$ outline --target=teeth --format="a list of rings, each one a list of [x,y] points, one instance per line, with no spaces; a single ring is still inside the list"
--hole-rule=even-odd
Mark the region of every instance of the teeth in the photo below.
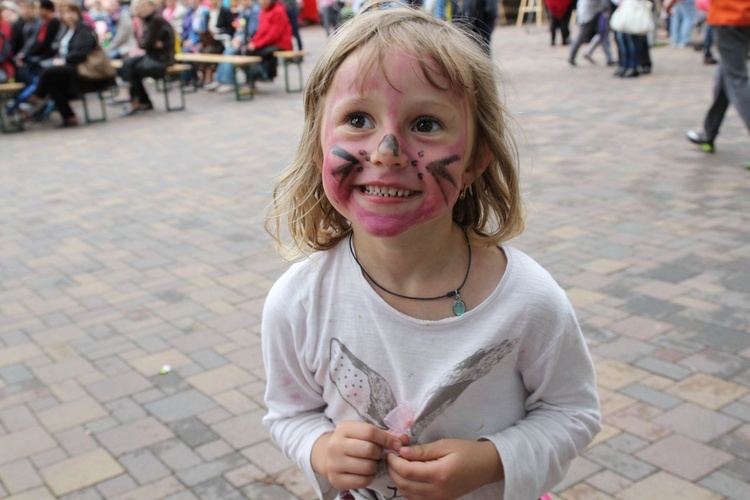
[[[366,194],[378,196],[389,197],[407,197],[413,193],[409,190],[398,189],[393,187],[371,186],[363,186],[363,190]]]

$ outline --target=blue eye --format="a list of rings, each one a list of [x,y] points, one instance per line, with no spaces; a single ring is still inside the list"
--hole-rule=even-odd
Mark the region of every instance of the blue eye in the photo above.
[[[442,128],[442,125],[436,119],[428,117],[422,117],[424,118],[419,118],[413,127],[415,131],[422,133],[436,132]]]
[[[352,127],[360,129],[373,128],[373,125],[370,119],[365,115],[361,113],[353,113],[347,117],[347,121]]]

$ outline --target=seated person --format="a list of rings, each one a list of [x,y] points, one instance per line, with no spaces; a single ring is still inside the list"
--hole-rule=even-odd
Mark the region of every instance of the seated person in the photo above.
[[[108,57],[112,59],[117,59],[128,57],[135,45],[135,41],[132,18],[128,7],[121,6],[119,0],[103,0],[102,5],[103,9],[107,16],[106,21],[108,27],[107,32],[109,35],[103,45]]]
[[[15,79],[15,66],[13,62],[13,56],[11,42],[11,25],[17,15],[11,7],[11,3],[2,2],[0,5],[0,83],[5,83]]]
[[[55,6],[51,0],[40,0],[36,5],[36,16],[40,21],[37,25],[37,29],[34,37],[30,44],[27,44],[16,57],[16,63],[20,73],[25,75],[21,77],[24,82],[33,81],[33,77],[38,75],[40,71],[44,61],[50,62],[56,53],[55,44],[61,26],[61,22],[55,15]]]
[[[261,10],[258,29],[247,46],[247,55],[260,55],[263,59],[260,70],[260,79],[265,81],[272,80],[276,77],[277,67],[277,58],[272,55],[275,51],[292,50],[292,29],[284,5],[278,0],[260,0]]]
[[[220,54],[225,50],[224,44],[221,38],[224,36],[231,39],[234,33],[234,25],[233,27],[234,16],[229,8],[223,6],[220,0],[209,0],[210,8],[201,12],[201,20],[199,32],[200,36],[200,45],[199,52],[203,53]],[[215,90],[219,87],[220,83],[214,81],[214,73],[216,69],[216,64],[205,64],[201,65],[202,75],[202,81],[207,90]]]
[[[153,110],[153,105],[143,84],[143,78],[147,77],[156,78],[163,78],[166,72],[166,68],[174,62],[174,31],[170,23],[165,20],[156,10],[155,0],[137,0],[133,6],[133,12],[144,24],[138,40],[138,44],[145,54],[125,59],[119,73],[125,85],[129,87],[130,99],[130,107],[124,112],[124,116],[130,116],[139,112]]]
[[[162,11],[162,16],[169,22],[170,22],[176,34],[176,40],[180,38],[182,33],[184,20],[187,13],[187,8],[182,4],[181,0],[164,0],[164,8]]]
[[[62,20],[67,30],[60,42],[58,56],[52,60],[52,65],[44,68],[41,72],[38,85],[34,93],[28,99],[37,112],[47,105],[45,101],[51,98],[55,102],[55,107],[62,117],[62,121],[57,127],[69,127],[77,125],[77,119],[70,106],[69,101],[84,92],[100,89],[104,89],[111,84],[111,79],[95,80],[87,80],[79,76],[77,66],[86,60],[89,54],[99,47],[97,36],[90,24],[83,19],[83,14],[79,5],[72,0],[67,0],[60,4],[60,12]]]
[[[240,0],[238,16],[235,21],[236,31],[230,45],[224,50],[224,54],[228,55],[245,54],[247,51],[247,45],[257,30],[261,7],[253,0]],[[215,78],[221,85],[215,90],[220,93],[231,92],[235,87],[235,68],[229,63],[220,63],[217,68]]]

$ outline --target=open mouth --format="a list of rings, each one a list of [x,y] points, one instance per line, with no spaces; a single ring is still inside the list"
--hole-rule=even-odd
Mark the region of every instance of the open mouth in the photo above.
[[[388,197],[405,198],[418,194],[420,191],[413,191],[404,189],[400,189],[392,187],[378,186],[370,186],[366,185],[361,187],[361,191],[366,194],[374,196]]]

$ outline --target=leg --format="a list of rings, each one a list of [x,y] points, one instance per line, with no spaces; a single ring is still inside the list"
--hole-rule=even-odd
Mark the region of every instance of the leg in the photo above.
[[[729,106],[729,100],[724,89],[723,63],[717,69],[714,83],[713,100],[704,120],[704,129],[705,135],[709,142],[713,142],[718,135],[720,127],[726,112]]]
[[[41,97],[48,95],[55,101],[56,108],[61,115],[64,122],[70,122],[75,119],[75,115],[69,103],[71,97],[70,93],[70,89],[74,84],[74,79],[78,79],[75,66],[55,66],[48,68],[42,72],[37,90],[37,94]]]
[[[750,26],[737,27],[725,26],[716,26],[717,46],[721,58],[720,67],[722,71],[724,92],[741,117],[746,127],[750,132],[750,87],[747,62],[747,55],[750,50]]]
[[[287,9],[286,11],[291,25],[293,38],[296,39],[298,50],[302,50],[302,42],[299,30],[299,16],[298,9],[294,8],[295,9]]]
[[[235,81],[235,69],[231,64],[227,63],[220,63],[217,67],[215,75],[215,79],[219,82],[223,84],[230,84],[234,85]],[[234,55],[238,53],[232,46],[225,48],[224,55]]]

